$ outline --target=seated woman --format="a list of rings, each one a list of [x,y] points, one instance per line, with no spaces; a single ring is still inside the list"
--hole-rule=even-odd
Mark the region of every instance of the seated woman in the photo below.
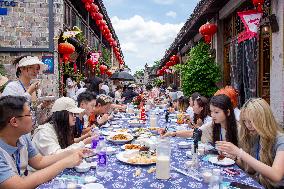
[[[240,131],[240,148],[229,142],[217,142],[217,146],[218,150],[225,152],[238,158],[238,162],[246,171],[255,175],[266,188],[284,188],[284,135],[283,131],[278,125],[268,104],[264,99],[258,98],[254,99],[251,99],[246,102],[241,110],[240,122],[241,126]]]
[[[198,128],[202,126],[212,122],[212,119],[209,115],[210,113],[208,100],[207,98],[202,96],[198,96],[194,101],[193,109],[194,115],[192,123],[195,128]]]
[[[194,116],[194,113],[193,108],[194,102],[196,99],[197,98],[200,96],[201,96],[198,92],[194,92],[189,98],[189,105],[186,111],[187,114],[189,114],[191,120],[193,120]]]
[[[74,100],[68,97],[62,97],[57,99],[54,104],[52,108],[52,115],[47,121],[44,125],[40,125],[34,132],[32,139],[32,141],[38,151],[43,155],[47,155],[56,154],[67,150],[81,148],[88,144],[92,142],[92,137],[90,136],[81,141],[75,140],[73,132],[75,124],[76,118],[76,114],[82,113],[85,109],[78,108]]]
[[[213,121],[206,124],[200,128],[202,131],[202,137],[201,139],[203,143],[207,143],[209,142],[214,143],[217,141],[229,141],[236,145],[238,145],[238,134],[237,123],[233,112],[233,108],[230,99],[225,95],[219,95],[212,97],[212,98],[210,102],[210,108]],[[174,136],[185,137],[192,137],[193,133],[193,130],[185,130],[183,131],[177,131],[165,133],[163,136],[171,136],[176,137]]]
[[[237,90],[230,86],[226,86],[225,88],[220,89],[214,94],[215,96],[220,94],[224,94],[228,96],[231,100],[234,110],[234,113],[237,121],[241,120],[240,119],[240,111],[238,107],[238,94]]]
[[[184,114],[187,110],[189,106],[189,102],[188,99],[184,97],[180,97],[177,101],[177,108],[179,112],[184,112]]]

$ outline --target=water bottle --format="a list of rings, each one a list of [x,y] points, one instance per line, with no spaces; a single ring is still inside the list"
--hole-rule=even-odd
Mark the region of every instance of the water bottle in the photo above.
[[[99,138],[99,142],[97,146],[97,155],[98,157],[96,171],[96,175],[102,177],[106,175],[107,169],[107,163],[106,165],[107,161],[106,148],[104,137],[100,136]]]
[[[99,140],[99,129],[97,127],[93,127],[95,128],[92,128],[91,133],[92,131],[92,136],[97,136],[93,138],[92,141],[92,145],[91,146],[93,150],[96,150]]]

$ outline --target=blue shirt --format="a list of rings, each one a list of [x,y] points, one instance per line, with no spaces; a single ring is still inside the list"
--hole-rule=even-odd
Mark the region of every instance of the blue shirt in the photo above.
[[[21,177],[24,173],[26,169],[27,171],[28,160],[32,158],[38,154],[38,152],[33,145],[31,141],[30,134],[27,134],[20,137],[17,143],[17,147],[12,146],[6,143],[2,140],[0,138],[0,147],[9,154],[16,165],[20,172]],[[4,181],[17,174],[19,175],[19,173],[14,171],[9,162],[9,159],[5,157],[5,155],[1,149],[0,154],[0,183],[3,183]]]

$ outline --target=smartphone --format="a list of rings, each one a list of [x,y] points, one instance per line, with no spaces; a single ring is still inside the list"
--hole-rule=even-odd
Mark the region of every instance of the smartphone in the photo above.
[[[230,185],[230,186],[242,189],[257,189],[257,188],[252,186],[240,183],[236,182],[232,182]]]

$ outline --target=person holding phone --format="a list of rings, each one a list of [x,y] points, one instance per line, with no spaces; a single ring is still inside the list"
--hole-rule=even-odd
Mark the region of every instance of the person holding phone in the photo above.
[[[222,141],[217,141],[217,149],[230,155],[237,157],[239,165],[243,167],[248,173],[254,174],[261,184],[267,188],[284,188],[284,135],[283,131],[277,123],[274,117],[271,109],[266,101],[260,98],[252,98],[247,101],[241,109],[240,122],[241,125],[239,143],[240,148],[230,142]]]

